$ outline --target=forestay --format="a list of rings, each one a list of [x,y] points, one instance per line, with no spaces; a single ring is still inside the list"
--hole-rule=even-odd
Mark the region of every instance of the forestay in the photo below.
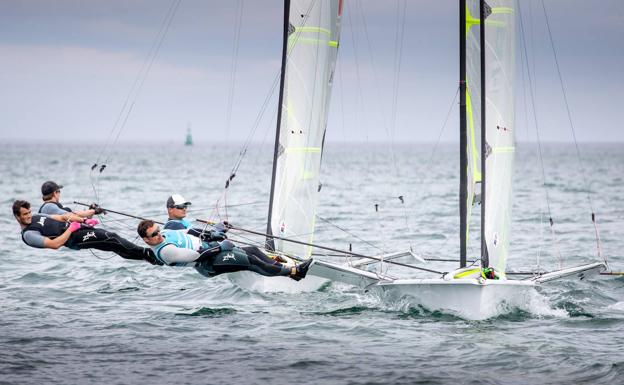
[[[319,176],[330,97],[339,39],[342,0],[295,0],[290,3],[287,55],[284,73],[282,111],[276,162],[276,171],[272,186],[273,192],[272,210],[269,214],[271,234],[310,243],[313,241],[316,209],[320,187]],[[285,252],[307,258],[311,253],[311,247],[275,240],[275,248]]]

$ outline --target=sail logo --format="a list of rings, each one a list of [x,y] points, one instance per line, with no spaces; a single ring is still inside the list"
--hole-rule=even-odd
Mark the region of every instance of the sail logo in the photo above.
[[[499,242],[498,239],[498,234],[496,231],[493,235],[493,246],[496,247],[497,247]]]
[[[285,222],[282,222],[280,226],[280,232],[283,234],[285,231]]]
[[[95,232],[93,231],[91,231],[84,235],[82,241],[84,242],[88,240],[89,239],[93,238],[97,238]]]

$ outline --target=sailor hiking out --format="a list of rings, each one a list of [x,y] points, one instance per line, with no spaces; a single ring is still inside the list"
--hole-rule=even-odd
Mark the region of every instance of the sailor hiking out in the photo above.
[[[143,260],[155,264],[156,260],[151,249],[138,246],[131,242],[122,238],[115,233],[93,227],[100,222],[95,219],[85,219],[73,213],[65,211],[63,215],[32,214],[30,203],[23,200],[16,200],[12,207],[13,214],[21,228],[21,235],[23,242],[31,247],[57,249],[63,246],[76,250],[85,249],[95,249],[113,252],[126,259]]]
[[[161,230],[155,222],[150,220],[144,220],[139,223],[137,230],[140,237],[153,249],[155,257],[160,263],[171,266],[192,266],[201,274],[208,277],[212,277],[221,274],[247,270],[266,276],[287,276],[297,281],[305,277],[312,261],[311,259],[291,267],[286,266],[262,253],[257,247],[251,246],[240,248],[235,246],[233,242],[226,239],[224,233],[219,231],[212,231],[202,238],[190,234],[185,230]]]

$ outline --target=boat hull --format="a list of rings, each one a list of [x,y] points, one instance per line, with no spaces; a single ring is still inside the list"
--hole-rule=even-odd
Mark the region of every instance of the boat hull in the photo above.
[[[296,281],[287,277],[267,277],[248,271],[234,272],[227,275],[230,281],[234,284],[246,290],[251,291],[265,293],[275,293],[279,292],[286,293],[296,293],[317,291],[328,282],[328,280],[308,274],[304,280]]]
[[[416,279],[408,280],[400,279],[390,282],[380,282],[370,288],[386,298],[393,300],[407,300],[410,304],[419,305],[429,310],[448,312],[465,319],[474,320],[481,320],[496,316],[507,311],[511,308],[528,308],[532,296],[535,292],[536,283],[531,281],[492,280],[476,279],[449,280],[439,279]]]

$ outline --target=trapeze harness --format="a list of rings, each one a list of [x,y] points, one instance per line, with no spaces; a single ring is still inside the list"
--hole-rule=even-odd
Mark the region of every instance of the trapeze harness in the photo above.
[[[55,205],[59,208],[68,212],[72,212],[72,210],[70,208],[62,206],[60,203],[56,202],[44,202],[40,207],[38,211],[39,213],[43,213],[42,212],[43,207],[47,204],[51,204]]]
[[[65,222],[58,221],[48,217],[41,215],[32,215],[32,222],[22,230],[21,235],[22,239],[24,243],[28,244],[25,239],[24,235],[26,231],[35,231],[46,237],[53,239],[63,234],[66,230],[69,224]]]
[[[175,230],[167,229],[162,231],[164,241],[153,248],[154,254],[157,260],[163,264],[170,266],[189,266],[191,263],[182,263],[178,262],[168,263],[161,257],[161,252],[164,247],[168,245],[174,245],[175,247],[189,249],[197,251],[206,244],[202,243],[198,245],[199,239],[195,240],[188,235],[181,231]]]
[[[168,219],[163,228],[163,229],[168,230],[181,230],[190,228],[191,224],[190,222],[185,219]]]

